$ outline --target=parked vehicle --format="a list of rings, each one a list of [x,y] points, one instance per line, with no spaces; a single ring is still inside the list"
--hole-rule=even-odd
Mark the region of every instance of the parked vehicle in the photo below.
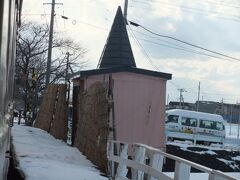
[[[192,140],[195,142],[193,143],[200,142],[215,142],[222,143],[222,142],[225,137],[225,130],[224,119],[219,115],[192,111],[177,109],[173,109],[175,110],[170,110],[166,111],[166,119],[165,123],[166,135],[168,140],[181,139],[188,140]]]
[[[20,15],[22,3],[22,0],[1,0],[0,3],[0,180],[6,179],[7,172],[9,163],[10,153],[10,128],[9,128],[12,123],[13,115],[13,100],[14,78],[15,62],[16,50],[16,46],[17,30],[20,23]]]

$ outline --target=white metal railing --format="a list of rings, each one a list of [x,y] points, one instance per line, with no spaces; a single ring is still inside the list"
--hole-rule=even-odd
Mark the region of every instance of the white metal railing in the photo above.
[[[201,171],[208,174],[208,180],[236,180],[236,179],[220,171],[214,170],[181,158],[168,154],[157,149],[143,144],[135,143],[130,143],[119,141],[108,141],[108,150],[107,154],[109,163],[109,173],[112,179],[119,180],[125,180],[129,179],[138,180],[155,180],[159,179],[164,180],[190,180],[190,175],[191,167],[192,167]],[[162,172],[163,163],[165,158],[171,159],[175,161],[175,167],[174,174],[173,178]]]

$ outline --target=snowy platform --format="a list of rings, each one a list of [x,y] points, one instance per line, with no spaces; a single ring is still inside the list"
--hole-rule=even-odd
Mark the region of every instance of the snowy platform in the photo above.
[[[56,139],[44,131],[36,128],[24,126],[15,125],[12,129],[12,141],[15,149],[16,157],[19,162],[19,168],[23,171],[26,180],[67,180],[107,180],[108,178],[101,176],[99,171],[95,168],[93,164],[75,148],[69,146],[65,143],[61,141]]]

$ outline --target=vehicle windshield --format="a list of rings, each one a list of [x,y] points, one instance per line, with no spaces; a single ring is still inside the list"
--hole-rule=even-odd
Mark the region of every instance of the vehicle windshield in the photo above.
[[[172,122],[173,123],[178,123],[179,116],[177,115],[168,115],[166,121],[166,123]]]
[[[207,120],[200,120],[200,124],[199,127],[202,128],[217,130],[221,130],[220,131],[224,130],[224,126],[222,122],[218,122]]]

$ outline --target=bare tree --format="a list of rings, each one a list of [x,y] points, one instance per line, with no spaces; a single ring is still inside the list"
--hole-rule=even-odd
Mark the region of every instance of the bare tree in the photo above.
[[[30,100],[30,97],[32,101],[33,88],[34,90],[34,96],[41,96],[43,91],[45,88],[45,78],[47,66],[47,55],[48,47],[49,29],[48,25],[44,24],[39,24],[31,22],[23,23],[20,29],[19,34],[17,41],[16,68],[16,74],[21,83],[19,87],[21,96],[25,105],[25,110],[29,108],[27,107]],[[63,35],[55,32],[53,40],[53,52],[51,68],[51,76],[50,83],[57,83],[62,81],[65,79],[66,75],[67,58],[66,54],[68,51],[70,55],[69,60],[69,66],[72,71],[78,71],[83,67],[87,66],[87,61],[83,60],[87,50],[77,43],[70,38],[66,37],[60,37]]]

